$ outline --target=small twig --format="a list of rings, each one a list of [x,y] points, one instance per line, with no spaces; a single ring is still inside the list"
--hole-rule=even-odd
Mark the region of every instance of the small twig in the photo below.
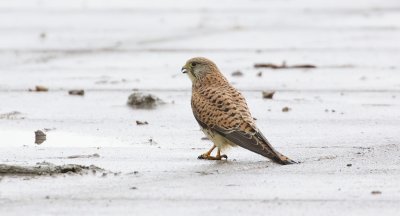
[[[254,67],[257,68],[265,68],[278,69],[282,69],[299,68],[316,68],[316,66],[311,64],[300,64],[288,66],[285,61],[280,65],[269,63],[258,63],[254,64]]]

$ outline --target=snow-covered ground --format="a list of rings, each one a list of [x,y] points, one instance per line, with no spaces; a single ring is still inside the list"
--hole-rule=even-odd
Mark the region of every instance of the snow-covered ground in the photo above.
[[[106,170],[103,174],[43,176],[0,176],[0,215],[97,215],[113,214],[136,215],[353,215],[397,215],[400,209],[400,3],[396,0],[319,1],[315,0],[259,1],[254,0],[228,1],[164,1],[15,0],[0,2],[0,164],[29,166],[44,161],[59,165],[68,164],[95,165]],[[245,96],[259,127],[278,150],[303,163],[289,166],[279,166],[260,156],[239,148],[228,151],[229,161],[197,161],[197,157],[212,145],[203,136],[192,115],[190,107],[190,80],[179,72],[186,59],[196,56],[205,56],[215,61],[226,76]],[[134,89],[143,93],[152,93],[167,103],[152,110],[133,109],[125,104]],[[284,60],[287,65],[314,64],[316,69],[273,69],[254,68],[255,63],[281,64]],[[34,144],[34,130],[49,128],[46,141],[40,145]],[[262,99],[263,90],[276,90],[273,100]],[[67,93],[72,89],[85,89],[85,96],[72,96]],[[30,92],[37,84],[49,87],[49,92]],[[148,125],[136,125],[135,120],[148,121]],[[231,76],[238,69],[244,76]],[[285,106],[292,108],[289,112],[281,112]],[[100,157],[86,157],[95,154]]]

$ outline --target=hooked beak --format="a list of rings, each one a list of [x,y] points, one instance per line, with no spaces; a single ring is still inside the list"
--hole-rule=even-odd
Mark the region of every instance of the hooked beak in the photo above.
[[[187,73],[188,72],[186,68],[184,67],[186,66],[182,67],[181,72],[183,73]]]

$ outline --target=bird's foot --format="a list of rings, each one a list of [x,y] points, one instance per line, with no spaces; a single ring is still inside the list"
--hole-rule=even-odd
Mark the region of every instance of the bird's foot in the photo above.
[[[215,157],[208,154],[203,154],[199,156],[198,155],[198,159],[211,160],[222,160],[224,157],[227,161],[228,158],[227,155],[223,154],[225,155],[216,155]]]

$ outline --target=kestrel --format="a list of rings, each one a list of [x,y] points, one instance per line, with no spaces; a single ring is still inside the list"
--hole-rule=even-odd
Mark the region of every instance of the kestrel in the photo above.
[[[192,91],[191,104],[193,113],[196,120],[205,134],[214,144],[210,150],[198,157],[200,159],[216,160],[227,159],[227,155],[221,155],[221,151],[232,146],[239,146],[266,157],[279,164],[291,164],[296,162],[276,151],[257,127],[250,113],[245,99],[228,81],[219,70],[214,62],[202,57],[197,57],[188,60],[182,68],[182,73],[186,73],[192,81]],[[217,147],[217,152],[216,156],[211,156],[212,151]]]

